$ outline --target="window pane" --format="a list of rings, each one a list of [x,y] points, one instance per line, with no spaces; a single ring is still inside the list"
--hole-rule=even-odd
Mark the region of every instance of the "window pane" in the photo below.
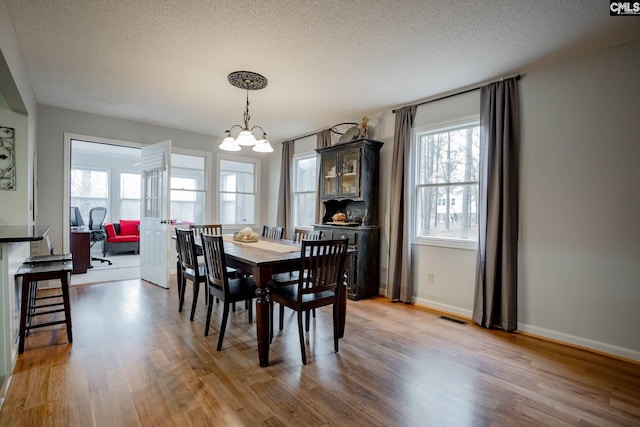
[[[140,200],[121,199],[120,206],[120,219],[140,219]]]
[[[255,224],[255,196],[251,195],[228,193],[221,193],[221,224]]]
[[[171,162],[172,162],[170,188],[171,186],[170,197],[171,220],[178,224],[199,223],[201,224],[205,222],[205,209],[206,203],[205,180],[205,158],[200,156],[196,156],[172,153]]]
[[[107,171],[90,170],[80,169],[71,169],[71,206],[78,206],[86,226],[89,224],[89,213],[92,208],[97,207],[103,207],[107,208],[107,216],[105,222],[110,221],[110,215],[108,203],[109,195],[109,175]]]
[[[127,199],[140,199],[140,174],[132,173],[120,173],[120,197]]]
[[[315,190],[317,186],[316,161],[316,156],[306,157],[294,160],[294,192],[316,191]]]
[[[256,185],[255,180],[255,171],[256,165],[251,162],[245,162],[220,159],[220,222],[223,224],[255,224],[256,218],[256,204],[257,196],[255,192]]]
[[[141,181],[140,174],[134,173],[120,173],[120,219],[140,219],[140,189]]]
[[[315,191],[311,193],[302,193],[294,194],[294,202],[293,206],[294,210],[294,224],[297,226],[308,226],[315,223],[315,210],[316,196]]]
[[[416,138],[415,157],[415,219],[414,229],[416,237],[429,237],[477,241],[478,225],[477,227],[479,160],[479,126],[475,123],[463,126],[418,134]]]
[[[72,169],[71,174],[71,197],[85,197],[108,198],[108,172],[106,171],[76,169]]]
[[[417,153],[417,165],[416,184],[424,184],[465,182],[478,181],[479,140],[479,127],[474,126],[444,132],[424,134],[418,138]]]
[[[478,185],[452,186],[422,187],[417,188],[416,207],[417,211],[416,220],[416,235],[423,237],[434,237],[470,240],[476,241],[478,230],[477,216],[478,202]]]
[[[254,192],[254,164],[227,160],[221,160],[220,164],[221,166],[220,175],[221,173],[220,188],[221,191],[229,191],[250,193]]]

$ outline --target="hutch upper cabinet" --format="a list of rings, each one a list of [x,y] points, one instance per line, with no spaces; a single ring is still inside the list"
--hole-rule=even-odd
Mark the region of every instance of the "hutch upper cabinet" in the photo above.
[[[361,202],[357,205],[353,205],[355,218],[349,218],[362,225],[378,225],[379,151],[384,143],[369,139],[359,139],[350,142],[338,144],[328,147],[317,149],[321,157],[321,170],[322,178],[320,192],[320,197],[323,202],[332,200],[339,201],[347,200]],[[326,212],[322,222],[327,222],[331,216],[337,212],[344,212],[346,208],[343,203],[333,209],[325,203]]]

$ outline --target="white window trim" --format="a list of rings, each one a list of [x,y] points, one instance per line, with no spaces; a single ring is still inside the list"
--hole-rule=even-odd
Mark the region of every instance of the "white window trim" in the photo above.
[[[239,228],[250,227],[257,230],[258,224],[262,224],[260,214],[261,210],[261,189],[260,185],[261,179],[261,160],[256,158],[235,156],[226,154],[218,153],[216,161],[216,170],[214,183],[215,187],[216,209],[215,208],[214,221],[217,223],[221,223],[220,212],[220,179],[221,161],[226,160],[247,163],[253,163],[255,168],[254,181],[255,195],[256,195],[254,216],[255,220],[255,224],[229,224],[224,227],[234,229]]]
[[[450,121],[435,123],[425,126],[414,128],[411,137],[410,157],[411,169],[410,182],[411,194],[410,203],[413,203],[415,198],[416,176],[416,169],[415,154],[417,146],[417,135],[433,131],[445,131],[473,124],[479,124],[480,119],[479,115],[473,115]],[[425,237],[417,236],[415,214],[417,209],[410,209],[411,215],[411,241],[412,245],[417,245],[476,251],[479,241],[455,239],[436,237]]]
[[[316,161],[316,182],[319,172],[319,156],[317,152],[313,151],[305,151],[307,152],[295,153],[293,157],[294,165],[297,160],[305,158],[310,158],[315,157]],[[293,197],[297,194],[306,194],[311,192],[295,192],[296,182],[294,182],[296,174],[293,173],[294,171],[292,170],[292,174],[293,178],[291,183],[292,187],[290,191],[292,198],[292,204],[293,202]],[[315,203],[318,199],[317,195],[319,190],[316,183],[316,188],[314,192],[316,195],[314,205],[314,212],[318,209]],[[312,224],[310,225],[295,225],[293,227],[304,228],[308,228],[312,229]],[[292,218],[294,219],[294,224],[296,218]],[[295,216],[294,212],[291,213]]]

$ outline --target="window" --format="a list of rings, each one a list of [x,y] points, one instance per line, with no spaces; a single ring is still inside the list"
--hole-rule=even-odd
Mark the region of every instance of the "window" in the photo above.
[[[71,171],[71,206],[78,206],[87,226],[89,221],[89,213],[92,208],[97,207],[109,208],[109,173],[105,170],[97,170],[74,168]],[[107,217],[104,222],[107,222],[109,215],[109,210],[107,210]]]
[[[205,157],[171,153],[171,160],[170,205],[172,219],[178,224],[201,224],[205,223],[206,190],[205,189]]]
[[[139,173],[124,173],[120,173],[120,219],[140,219],[140,199],[141,201],[140,192],[141,186],[140,175]]]
[[[256,179],[259,163],[255,160],[231,160],[227,158],[220,158],[219,165],[219,179],[220,223],[226,225],[235,225],[248,226],[257,224],[257,184]]]
[[[294,157],[293,166],[293,192],[292,196],[293,212],[293,224],[296,226],[307,226],[311,225],[315,222],[316,202],[316,189],[318,184],[316,164],[317,155],[314,153]]]
[[[479,124],[475,121],[451,127],[421,132],[416,132],[415,146],[413,151],[415,172],[414,177],[414,237],[431,243],[464,247],[476,247],[467,244],[478,240],[478,208]]]

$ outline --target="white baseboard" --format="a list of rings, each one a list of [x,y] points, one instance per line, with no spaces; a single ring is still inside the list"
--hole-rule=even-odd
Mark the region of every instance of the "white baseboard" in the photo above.
[[[416,298],[414,297],[413,301],[415,305],[439,311],[446,313],[453,314],[460,316],[466,319],[472,319],[472,311],[460,308],[461,307],[452,306],[429,300],[420,298]]]
[[[520,331],[535,336],[549,339],[555,341],[571,345],[596,352],[619,357],[625,359],[640,362],[640,351],[630,349],[589,339],[571,335],[560,332],[521,323],[518,323],[518,331]]]
[[[640,362],[640,351],[634,350],[568,334],[522,323],[518,323],[517,331],[521,332],[543,339],[548,339],[563,344],[577,347],[603,354],[636,362]],[[451,314],[455,314],[467,319],[472,319],[472,311],[429,300],[418,298],[413,298],[416,305]]]

